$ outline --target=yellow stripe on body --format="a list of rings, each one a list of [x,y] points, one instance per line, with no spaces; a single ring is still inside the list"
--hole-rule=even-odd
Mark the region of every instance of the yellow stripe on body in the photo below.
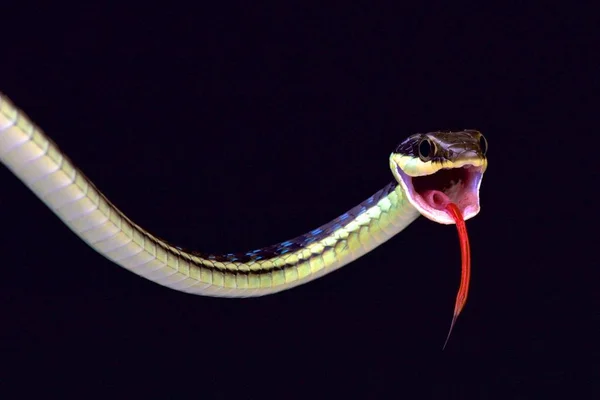
[[[71,162],[56,145],[4,96],[0,93],[0,160],[52,210],[73,232],[99,253],[119,265],[141,276],[172,289],[199,295],[235,297],[259,296],[284,290],[310,281],[335,270],[363,255],[398,233],[419,216],[418,212],[406,199],[400,185],[345,226],[325,237],[289,254],[247,263],[213,261],[184,252],[155,237],[132,222],[101,194],[91,182]]]

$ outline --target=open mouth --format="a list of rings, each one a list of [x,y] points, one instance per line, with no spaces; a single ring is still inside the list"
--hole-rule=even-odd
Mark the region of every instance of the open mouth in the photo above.
[[[430,175],[416,177],[412,177],[403,172],[400,167],[396,167],[398,173],[401,178],[401,183],[411,203],[424,216],[436,222],[444,224],[454,224],[455,222],[445,209],[446,205],[451,202],[457,205],[465,220],[477,215],[480,209],[479,200],[479,188],[483,173],[481,167],[469,164],[459,167],[442,169]]]

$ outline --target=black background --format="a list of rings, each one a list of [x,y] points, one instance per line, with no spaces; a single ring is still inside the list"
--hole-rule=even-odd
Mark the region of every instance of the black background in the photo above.
[[[285,4],[271,8],[255,5],[212,7],[170,4],[121,6],[73,4],[67,7],[22,2],[18,7],[1,6],[0,89],[33,119],[113,202],[142,227],[183,247],[214,252],[248,250],[288,239],[329,221],[369,196],[393,179],[388,166],[388,155],[408,134],[443,129],[479,129],[489,139],[489,167],[481,188],[482,212],[467,223],[474,257],[470,298],[444,353],[441,349],[451,318],[459,278],[460,260],[456,230],[421,218],[389,242],[345,268],[296,289],[263,298],[236,300],[185,295],[149,282],[105,260],[79,240],[6,169],[0,169],[1,266],[0,317],[1,382],[21,398],[29,391],[79,388],[86,397],[104,391],[118,399],[126,386],[133,392],[172,398],[181,392],[200,398],[324,397],[379,398],[531,398],[563,388],[580,399],[598,396],[598,304],[597,257],[587,257],[597,242],[597,230],[590,229],[595,202],[597,124],[586,123],[599,73],[591,11],[558,8],[548,3],[463,8],[439,4],[390,7],[341,3],[336,7]]]

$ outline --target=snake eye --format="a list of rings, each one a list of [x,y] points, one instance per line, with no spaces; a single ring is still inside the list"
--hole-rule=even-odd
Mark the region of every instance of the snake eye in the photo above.
[[[435,145],[431,140],[427,139],[422,139],[418,146],[418,151],[419,157],[421,161],[426,162],[430,160],[435,152]]]
[[[485,155],[486,155],[488,148],[488,144],[486,138],[482,135],[480,135],[479,142],[480,149],[482,154]]]

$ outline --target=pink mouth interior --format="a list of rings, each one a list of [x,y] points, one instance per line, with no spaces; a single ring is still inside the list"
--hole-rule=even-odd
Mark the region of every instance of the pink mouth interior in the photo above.
[[[414,200],[422,207],[427,210],[445,210],[447,204],[451,202],[456,204],[463,215],[475,212],[479,209],[478,198],[478,185],[482,175],[480,169],[471,165],[458,168],[443,169],[431,175],[418,177],[410,177],[402,173],[403,179],[409,189]]]

